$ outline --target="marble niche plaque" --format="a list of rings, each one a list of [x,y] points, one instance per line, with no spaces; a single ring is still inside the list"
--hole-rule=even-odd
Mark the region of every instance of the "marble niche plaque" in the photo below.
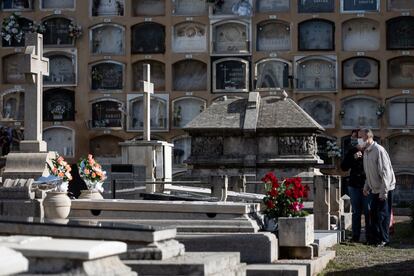
[[[33,9],[33,0],[2,0],[1,3],[2,10],[26,10]]]
[[[388,63],[388,88],[414,88],[414,57],[403,56],[405,57],[400,57],[392,59]]]
[[[45,27],[45,32],[43,36],[44,42],[43,40],[45,46],[50,46],[71,45],[74,43],[74,39],[69,35],[68,30],[71,20],[63,17],[52,17],[54,18],[47,19],[42,22]]]
[[[184,22],[178,24],[174,26],[173,37],[173,51],[178,53],[201,52],[207,52],[207,38],[206,27],[204,24],[193,22]]]
[[[388,0],[388,10],[393,11],[400,11],[413,10],[414,8],[414,1],[410,0]]]
[[[49,76],[44,76],[43,81],[45,86],[71,86],[76,85],[77,81],[77,67],[76,56],[77,55],[63,52],[52,52],[44,54],[49,60],[49,72],[50,70]]]
[[[12,93],[7,93],[3,95],[2,96],[2,120],[23,121],[24,119],[24,92],[10,92]]]
[[[333,103],[329,100],[325,98],[312,98],[310,99],[305,99],[300,102],[300,106],[317,122],[324,127],[334,127],[334,108]]]
[[[133,10],[134,16],[161,16],[165,15],[165,0],[132,0]]]
[[[53,89],[44,91],[43,102],[43,121],[75,121],[75,103],[74,92],[69,90],[59,88],[57,89]]]
[[[319,19],[312,19],[299,23],[299,51],[310,50],[334,50],[334,24],[330,21]]]
[[[32,31],[32,29],[31,27],[33,23],[33,21],[23,17],[20,17],[18,21],[18,23],[21,28],[23,32],[23,37],[21,41],[20,42],[13,38],[11,40],[7,41],[4,39],[2,39],[2,46],[5,47],[23,47],[25,42],[24,35],[26,33],[28,33]]]
[[[342,28],[342,42],[344,51],[374,51],[379,49],[380,45],[380,30],[378,22],[370,19],[364,18],[358,18],[349,20],[343,23]]]
[[[43,139],[47,142],[47,146],[49,151],[55,151],[59,153],[59,155],[67,157],[74,157],[74,130],[64,127],[52,127],[44,130],[43,133]]]
[[[122,128],[122,113],[120,109],[122,108],[122,104],[116,101],[110,100],[102,100],[92,104],[92,128]]]
[[[121,148],[119,145],[120,142],[124,142],[124,140],[118,137],[111,135],[103,135],[94,138],[90,140],[90,148],[91,152],[95,157],[100,158],[116,157],[121,156]]]
[[[213,11],[214,15],[230,15],[247,16],[251,16],[252,14],[252,0],[227,0],[223,1],[220,2],[223,2],[219,5],[214,5]]]
[[[228,22],[224,23],[217,24],[213,26],[214,48],[213,47],[214,53],[223,53],[249,53],[248,30],[248,26],[244,23]]]
[[[336,91],[336,60],[332,58],[324,57],[308,57],[297,61],[296,70],[297,82],[296,84],[297,90],[308,91]]]
[[[341,121],[343,128],[360,128],[364,127],[369,128],[379,128],[379,121],[376,113],[378,106],[378,102],[372,99],[368,98],[359,97],[347,100],[343,102],[342,109],[345,113]]]
[[[123,90],[123,79],[124,65],[120,63],[116,62],[111,62],[101,62],[97,64],[91,66],[91,74],[92,90]]]
[[[374,12],[378,12],[380,8],[380,0],[351,0],[353,1],[347,0],[341,0],[341,12],[348,13],[353,13]]]
[[[203,91],[207,90],[207,65],[203,62],[195,60],[182,60],[173,64],[173,90],[178,91]]]
[[[289,23],[282,21],[267,21],[257,24],[257,51],[287,51],[291,49],[290,27]]]
[[[408,97],[402,97],[391,100],[389,103],[387,112],[389,116],[389,125],[395,127],[410,127],[414,126],[414,98]]]
[[[289,88],[289,63],[283,61],[278,59],[267,59],[262,61],[261,61],[256,64],[256,89],[263,90],[274,88]]]
[[[334,12],[335,10],[335,0],[298,0],[298,12],[301,13],[325,13]]]
[[[8,84],[21,84],[26,82],[26,78],[24,72],[23,74],[21,68],[23,67],[25,63],[25,59],[23,54],[13,54],[3,57],[3,83]]]
[[[136,62],[132,65],[133,75],[133,88],[136,92],[142,90],[143,72],[143,64],[150,64],[151,72],[151,82],[154,83],[154,91],[165,91],[165,64],[161,62],[153,60],[145,60]]]
[[[191,137],[180,137],[182,138],[177,138],[173,140],[174,147],[173,152],[173,164],[176,165],[183,165],[185,160],[187,160],[191,153]]]
[[[173,0],[174,9],[173,12],[174,15],[176,15],[199,16],[207,14],[208,10],[208,6],[205,0]]]
[[[414,198],[414,174],[400,172],[396,174],[396,187],[393,194],[393,202],[397,203],[403,203],[412,202]],[[405,143],[407,149],[404,155],[405,158],[408,154],[414,154],[412,144],[408,145],[406,144],[414,142],[412,137],[398,137],[401,139],[407,139]],[[400,158],[399,153],[400,149],[399,148],[395,158]],[[407,166],[407,163],[403,163],[400,165]],[[394,164],[393,157],[391,157],[392,164]],[[396,163],[398,164],[398,160]]]
[[[394,165],[412,164],[412,157],[414,153],[414,136],[402,135],[390,138],[389,141],[390,157],[393,164]]]
[[[92,7],[91,8],[92,16],[123,16],[124,14],[125,1],[123,0],[92,0],[91,3]]]
[[[41,0],[41,8],[44,9],[74,9],[75,7],[75,0]]]
[[[206,104],[204,100],[198,98],[192,97],[187,97],[189,98],[184,98],[173,101],[173,127],[183,127],[198,115],[205,109]]]
[[[402,16],[400,17],[394,18],[387,21],[387,49],[391,50],[395,50],[414,49],[414,17],[410,16]]]
[[[218,60],[213,63],[213,92],[248,92],[249,88],[249,62],[245,60],[241,59],[229,58]]]
[[[150,113],[150,122],[151,130],[160,131],[168,129],[168,119],[169,121],[168,112],[168,101],[169,99],[168,94],[157,94],[155,95],[151,95],[150,106],[151,104]],[[133,95],[128,95],[129,111],[129,122],[128,126],[129,130],[143,130],[144,123],[143,98],[143,94],[137,94]]]
[[[342,69],[343,77],[343,87],[349,89],[379,88],[379,62],[374,59],[363,57],[359,57],[350,59],[343,62],[343,71]]]
[[[147,22],[137,24],[132,27],[132,54],[148,54],[165,53],[165,26],[157,23]]]
[[[113,55],[120,55],[124,54],[125,28],[122,26],[115,24],[100,24],[90,29],[91,42],[91,46],[92,54]]]
[[[256,8],[257,12],[263,13],[278,12],[288,12],[290,9],[290,0],[257,0],[256,3]]]

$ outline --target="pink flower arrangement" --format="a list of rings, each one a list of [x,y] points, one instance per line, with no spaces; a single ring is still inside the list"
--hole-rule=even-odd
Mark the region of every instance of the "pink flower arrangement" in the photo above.
[[[78,163],[79,174],[84,181],[85,181],[88,186],[88,189],[95,189],[98,183],[102,184],[106,178],[106,172],[102,170],[102,168],[100,164],[96,162],[91,154],[89,154],[87,158],[80,159]]]
[[[58,177],[62,179],[63,182],[66,182],[72,180],[71,169],[70,165],[65,161],[63,157],[57,154],[55,158],[50,160],[52,162],[48,163],[47,162],[49,170],[50,174],[51,174]]]

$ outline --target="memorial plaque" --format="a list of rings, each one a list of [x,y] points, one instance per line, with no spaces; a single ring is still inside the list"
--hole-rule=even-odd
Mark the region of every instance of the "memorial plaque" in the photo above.
[[[74,38],[69,35],[68,31],[71,20],[61,17],[53,17],[42,22],[45,28],[45,32],[43,36],[44,40],[43,41],[45,46],[56,45],[56,46],[63,45],[72,45],[74,42]]]
[[[402,11],[413,10],[414,8],[414,1],[410,0],[388,0],[388,10],[393,11]]]
[[[91,68],[92,90],[123,90],[123,75],[124,65],[119,63],[113,62],[103,62],[93,65]]]
[[[213,87],[215,92],[221,92],[219,91],[228,92],[235,92],[239,91],[246,92],[249,90],[249,65],[248,61],[240,59],[225,59],[213,62],[214,77],[213,81],[214,81]]]
[[[257,12],[261,13],[280,12],[286,12],[290,11],[290,0],[257,0],[256,3],[256,8]]]
[[[43,76],[44,86],[53,86],[57,85],[61,86],[66,85],[76,85],[76,67],[77,65],[76,60],[76,56],[68,54],[62,53],[53,53],[49,54],[44,55],[49,58],[49,72],[50,70],[49,76]]]
[[[341,120],[343,128],[360,128],[364,127],[369,128],[379,128],[379,122],[377,114],[376,114],[379,103],[373,99],[367,98],[357,97],[359,98],[353,98],[348,100],[343,103],[342,108],[344,112],[344,116],[342,120]]]
[[[333,0],[298,0],[298,12],[301,13],[325,13],[334,12],[335,10],[335,1]]]
[[[389,102],[388,112],[389,118],[389,125],[395,127],[410,127],[414,126],[414,98],[406,97],[394,99]]]
[[[59,153],[59,155],[67,157],[74,157],[74,130],[64,127],[52,127],[44,130],[43,133],[43,139],[47,142],[47,146],[49,151],[55,151]]]
[[[233,22],[229,22],[216,25],[213,27],[214,47],[214,53],[249,53],[248,32],[248,27],[246,24]]]
[[[405,56],[407,57],[400,57],[393,59],[388,62],[388,88],[414,88],[414,57]]]
[[[183,98],[173,102],[173,127],[183,127],[198,115],[205,109],[205,101],[198,98]]]
[[[33,9],[33,0],[2,0],[1,2],[2,10],[20,10]]]
[[[75,0],[41,0],[41,8],[44,9],[74,9],[75,7]]]
[[[26,83],[26,78],[24,73],[23,73],[21,68],[25,65],[25,58],[23,54],[14,54],[3,57],[3,83],[8,84],[19,84]]]
[[[191,137],[182,137],[173,140],[174,147],[173,152],[173,164],[176,165],[184,165],[184,161],[187,160],[191,153]]]
[[[342,28],[342,35],[343,51],[374,51],[379,49],[380,43],[380,30],[378,22],[370,19],[362,18],[358,18],[349,20],[343,23]]]
[[[124,54],[125,28],[122,26],[115,24],[100,24],[100,25],[93,27],[90,32],[91,34],[91,49],[93,54],[120,55]]]
[[[226,0],[224,1],[220,1],[220,4],[215,4],[214,6],[213,13],[216,15],[230,15],[247,16],[251,16],[252,14],[252,5],[251,0]]]
[[[349,59],[343,62],[343,71],[342,69],[343,77],[343,88],[351,89],[355,89],[362,88],[360,89],[371,88],[379,88],[379,62],[375,59],[360,57],[356,58]]]
[[[153,60],[144,60],[136,62],[132,65],[133,71],[133,89],[136,91],[142,91],[142,83],[144,74],[143,71],[143,64],[150,64],[151,72],[151,81],[154,85],[154,91],[165,91],[165,64],[161,62]]]
[[[92,128],[122,128],[122,114],[119,107],[122,107],[122,104],[118,102],[109,100],[102,101],[96,102],[92,104]]]
[[[151,95],[150,106],[150,121],[151,131],[156,130],[167,130],[168,128],[167,123],[169,119],[168,114],[168,95],[164,94],[158,94],[156,95]],[[129,120],[129,130],[143,130],[144,124],[144,113],[143,98],[142,93],[138,95],[128,95],[129,103],[129,111],[131,120]]]
[[[289,64],[280,60],[273,59],[269,59],[264,61],[257,63],[256,68],[256,89],[262,89],[266,90],[268,88],[289,88]]]
[[[203,62],[195,60],[182,60],[173,64],[173,90],[178,91],[203,91],[207,90],[207,65]]]
[[[378,0],[351,0],[353,1],[347,0],[341,0],[341,12],[347,13],[351,13],[372,12],[378,12],[380,8],[380,1]]]
[[[125,1],[123,0],[92,0],[92,16],[123,16],[124,14]]]
[[[3,95],[2,96],[2,103],[3,107],[2,114],[2,120],[23,121],[24,119],[24,92],[10,92],[12,93],[7,93]]]
[[[175,25],[173,35],[173,51],[178,53],[195,52],[207,52],[207,41],[206,26],[200,23],[192,22],[186,22]]]
[[[25,42],[25,36],[24,34],[27,33],[31,32],[32,30],[33,21],[25,18],[24,17],[20,17],[18,20],[18,23],[22,30],[23,31],[23,36],[20,42],[13,38],[11,40],[7,41],[3,39],[2,40],[2,46],[5,47],[23,47]]]
[[[303,60],[299,61],[296,68],[297,72],[297,89],[305,91],[336,91],[336,61],[332,60],[329,58],[324,58],[310,57]]]
[[[289,51],[291,48],[290,27],[289,23],[281,21],[265,21],[257,25],[257,51]]]
[[[165,26],[157,23],[147,22],[137,24],[132,27],[132,54],[148,54],[165,53]]]
[[[410,16],[403,16],[401,17],[394,18],[387,21],[387,49],[391,50],[406,49],[414,49],[414,17]]]
[[[132,1],[134,16],[164,16],[165,14],[165,0],[134,0]]]
[[[119,145],[120,142],[124,142],[125,141],[121,138],[115,136],[109,135],[103,135],[94,138],[90,140],[90,150],[94,157],[107,158],[116,157],[121,156],[121,148]]]
[[[75,121],[75,103],[74,92],[69,90],[63,89],[54,89],[50,90],[44,91],[43,104],[43,121]]]
[[[312,98],[310,99],[305,99],[300,102],[300,106],[316,121],[324,127],[335,127],[334,120],[334,109],[333,104],[330,100],[323,98]]]
[[[299,51],[310,50],[334,50],[334,24],[331,22],[326,20],[314,19],[315,20],[310,20],[299,23]]]
[[[205,0],[175,0],[174,2],[173,0],[174,6],[174,15],[182,15],[195,16],[199,16],[207,14],[208,10],[208,6]]]

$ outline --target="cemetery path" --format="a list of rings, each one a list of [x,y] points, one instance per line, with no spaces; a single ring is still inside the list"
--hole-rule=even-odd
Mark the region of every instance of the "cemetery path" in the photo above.
[[[396,217],[395,232],[391,237],[391,242],[389,247],[382,248],[378,248],[360,243],[348,243],[340,244],[335,247],[337,257],[329,263],[325,270],[318,275],[362,275],[366,276],[371,275],[414,275],[414,225],[412,225],[409,217]]]

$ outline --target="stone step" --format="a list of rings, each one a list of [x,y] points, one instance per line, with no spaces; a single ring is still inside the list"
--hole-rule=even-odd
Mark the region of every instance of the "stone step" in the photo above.
[[[164,275],[168,276],[189,275],[221,276],[234,275],[245,275],[246,266],[240,263],[240,254],[237,252],[222,253],[224,252],[215,252],[201,253],[189,252],[184,255],[160,261],[144,260],[125,260],[123,263],[130,267],[141,276],[150,275]]]
[[[306,265],[290,265],[268,264],[255,264],[253,265],[248,265],[246,271],[246,275],[249,276],[306,276],[307,268],[306,270]]]
[[[318,232],[315,231],[315,243],[319,245],[319,253],[324,252],[329,248],[333,247],[334,245],[338,244],[338,236],[337,232]]]

